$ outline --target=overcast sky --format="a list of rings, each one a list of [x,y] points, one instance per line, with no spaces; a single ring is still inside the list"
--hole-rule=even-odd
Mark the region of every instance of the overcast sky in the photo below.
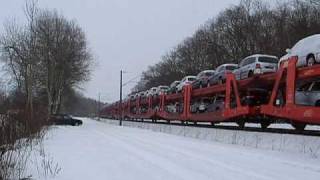
[[[142,71],[146,70],[148,66],[158,62],[163,55],[185,38],[192,35],[199,26],[216,15],[225,8],[234,4],[238,4],[239,0],[39,0],[39,5],[43,8],[56,9],[70,19],[75,19],[86,33],[89,44],[96,58],[96,64],[90,81],[83,85],[83,93],[88,96],[96,99],[100,91],[102,100],[109,102],[118,100],[119,96],[119,78],[120,68],[128,72],[124,76],[124,82],[140,75]],[[1,1],[0,10],[1,32],[3,29],[2,24],[8,18],[15,17],[21,22],[25,21],[23,12],[24,0]],[[135,84],[130,82],[124,89],[125,96]]]

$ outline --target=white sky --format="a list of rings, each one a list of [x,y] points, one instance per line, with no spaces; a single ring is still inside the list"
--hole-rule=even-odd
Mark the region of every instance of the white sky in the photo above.
[[[97,59],[97,63],[93,72],[91,80],[83,85],[83,91],[85,95],[96,99],[99,93],[101,93],[102,100],[107,102],[118,100],[119,96],[119,78],[120,68],[128,72],[124,77],[124,82],[140,75],[142,71],[146,70],[149,65],[152,65],[159,61],[161,56],[163,55],[185,38],[192,35],[199,26],[216,15],[225,8],[234,4],[238,4],[239,0],[137,0],[39,0],[40,7],[52,9],[56,9],[70,19],[76,19],[79,24],[86,32],[90,47]],[[19,21],[23,22],[24,18],[23,12],[24,0],[14,0],[6,1],[2,0],[0,7],[0,21],[1,25],[0,34],[3,29],[2,24],[7,18],[16,17]],[[124,94],[125,96],[136,83],[131,83],[124,87]]]

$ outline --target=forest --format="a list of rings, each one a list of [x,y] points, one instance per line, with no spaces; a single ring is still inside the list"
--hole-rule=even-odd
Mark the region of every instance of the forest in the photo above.
[[[287,48],[291,48],[297,41],[307,36],[315,34],[320,32],[320,5],[319,1],[313,0],[308,0],[304,1],[300,0],[279,1],[273,5],[269,1],[255,0],[242,0],[238,5],[232,6],[222,11],[215,17],[213,17],[199,27],[197,31],[191,36],[186,38],[171,50],[162,56],[158,63],[150,66],[143,72],[140,80],[132,90],[132,93],[146,90],[161,85],[168,85],[175,80],[180,80],[187,75],[197,75],[201,70],[214,69],[218,66],[225,63],[237,63],[247,56],[254,54],[268,54],[280,57],[284,55]]]

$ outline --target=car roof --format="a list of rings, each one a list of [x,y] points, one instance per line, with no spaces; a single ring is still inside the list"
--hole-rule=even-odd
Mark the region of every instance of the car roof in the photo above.
[[[70,114],[61,113],[57,113],[59,114],[52,114],[52,116],[65,116]]]
[[[255,54],[251,55],[243,59],[254,57],[265,57],[278,58],[277,56],[265,54]]]
[[[202,73],[211,72],[215,72],[215,70],[204,70],[199,73]]]
[[[186,76],[183,78],[196,78],[196,76],[190,75]]]
[[[226,63],[228,64],[223,64],[217,67],[228,66],[238,66],[238,64]]]
[[[178,84],[179,83],[180,85],[181,81],[174,81],[169,85],[171,86],[175,84]]]
[[[309,36],[298,41],[294,46],[301,43],[309,41],[313,41],[316,42],[320,40],[320,34],[316,34]]]

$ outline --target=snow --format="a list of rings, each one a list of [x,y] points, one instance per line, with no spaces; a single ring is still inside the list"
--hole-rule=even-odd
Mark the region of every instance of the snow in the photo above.
[[[218,143],[146,130],[114,125],[83,118],[84,124],[78,127],[66,126],[61,126],[53,128],[49,131],[43,144],[46,153],[50,155],[55,163],[58,163],[61,169],[60,173],[54,177],[47,177],[47,179],[55,179],[63,180],[78,179],[105,179],[120,180],[124,179],[151,180],[156,179],[177,180],[175,179],[192,180],[219,179],[232,180],[236,179],[240,180],[261,179],[265,180],[278,179],[306,179],[310,180],[315,179],[319,179],[320,173],[320,164],[319,159],[313,159],[306,156],[287,153],[274,152],[266,150],[255,149],[241,146]],[[27,171],[27,174],[32,174],[34,179],[46,179],[38,172],[36,167],[31,165]]]
[[[270,133],[264,132],[257,132],[237,130],[230,130],[215,128],[202,128],[190,126],[178,126],[163,124],[158,124],[145,122],[123,121],[123,126],[133,127],[138,128],[151,130],[156,132],[160,132],[187,137],[190,137],[203,140],[217,142],[227,144],[239,145],[258,149],[269,150],[281,152],[291,153],[295,153],[299,156],[304,154],[313,158],[320,158],[320,138],[316,136],[309,136],[289,134]],[[112,124],[117,125],[119,124],[119,120],[101,119],[101,121]],[[291,125],[281,124],[275,124],[275,127],[289,128]],[[247,125],[249,125],[258,127],[259,125],[251,123]],[[317,126],[311,126],[310,129],[312,128],[316,129]],[[225,124],[232,125],[232,123],[223,123]]]

